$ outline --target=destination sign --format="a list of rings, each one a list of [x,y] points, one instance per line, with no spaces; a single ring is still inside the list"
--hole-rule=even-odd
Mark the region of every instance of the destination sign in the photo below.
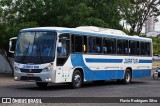
[[[139,63],[139,60],[137,59],[127,58],[129,59],[124,59],[124,63],[126,64],[131,63],[135,63],[133,64]]]

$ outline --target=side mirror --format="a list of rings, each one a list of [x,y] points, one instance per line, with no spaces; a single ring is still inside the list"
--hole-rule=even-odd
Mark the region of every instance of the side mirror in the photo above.
[[[58,42],[58,47],[62,47],[62,43],[60,42]]]
[[[58,42],[57,49],[58,53],[61,53],[62,51],[62,43],[60,42]]]
[[[17,38],[18,37],[12,37],[14,38],[10,38],[9,43],[9,51],[10,53],[14,53],[15,49],[15,45]],[[14,46],[13,44],[14,42]]]

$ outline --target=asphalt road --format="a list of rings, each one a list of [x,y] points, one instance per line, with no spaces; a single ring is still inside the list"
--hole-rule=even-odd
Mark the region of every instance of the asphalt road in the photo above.
[[[153,80],[152,78],[134,79],[131,84],[126,85],[118,83],[115,81],[106,81],[106,82],[101,84],[97,84],[90,82],[89,82],[85,84],[79,89],[72,89],[66,84],[49,84],[49,86],[47,88],[43,89],[39,88],[32,82],[18,82],[13,80],[13,77],[12,77],[8,75],[4,75],[0,74],[0,97],[160,97],[160,79],[158,80]],[[127,106],[127,104],[123,104],[122,106]],[[143,106],[149,106],[149,104],[147,104]],[[92,104],[87,104],[87,106],[89,106]],[[80,105],[81,106],[80,104],[76,104],[76,105]],[[110,104],[111,106],[114,104]],[[154,106],[156,106],[155,103]],[[156,105],[159,106],[159,104]],[[135,104],[130,104],[133,105]]]

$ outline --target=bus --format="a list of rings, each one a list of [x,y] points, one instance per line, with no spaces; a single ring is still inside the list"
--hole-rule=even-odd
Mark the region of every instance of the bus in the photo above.
[[[127,84],[131,83],[131,80],[135,78],[142,78],[151,76],[152,62],[152,41],[150,38],[146,38],[137,36],[130,36],[119,30],[104,28],[93,26],[81,26],[76,28],[54,27],[45,27],[29,28],[20,30],[16,42],[15,52],[12,50],[8,50],[14,54],[14,77],[15,81],[31,81],[35,82],[38,87],[46,87],[48,83],[68,83],[74,88],[80,88],[83,83],[87,81],[95,81],[99,82],[109,80],[116,80]],[[12,48],[12,40],[17,38],[11,38],[10,41],[10,48]]]

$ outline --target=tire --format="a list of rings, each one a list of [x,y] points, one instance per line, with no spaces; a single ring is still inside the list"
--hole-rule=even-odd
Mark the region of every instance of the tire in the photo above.
[[[131,72],[128,68],[125,72],[124,79],[122,80],[124,84],[130,84],[131,82],[131,75],[132,77]]]
[[[153,73],[153,79],[156,80],[158,79],[158,73]]]
[[[41,82],[36,82],[36,85],[40,88],[45,88],[48,84],[49,83]]]
[[[71,86],[73,89],[80,88],[82,84],[83,80],[82,78],[82,74],[79,70],[75,70],[73,73],[72,79]]]

